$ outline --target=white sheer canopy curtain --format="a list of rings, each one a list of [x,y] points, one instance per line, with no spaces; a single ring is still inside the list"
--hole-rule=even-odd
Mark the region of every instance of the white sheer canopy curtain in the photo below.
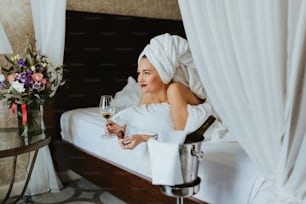
[[[0,23],[0,55],[5,54],[9,54],[13,53],[11,46],[4,30],[1,21]]]
[[[252,196],[249,203],[295,204],[306,203],[306,164],[305,160],[306,150],[306,124],[306,61],[306,0],[179,0],[182,17],[193,57],[208,96],[224,123],[228,128],[231,135],[235,137],[247,152],[251,159],[255,162],[265,178],[261,186]]]
[[[54,67],[62,65],[63,61],[65,41],[65,32],[66,0],[31,0],[33,21],[35,33],[36,47],[40,51],[47,56],[54,66]],[[57,84],[52,95],[54,95],[59,84]]]
[[[32,13],[35,35],[36,45],[36,49],[45,54],[52,63],[54,67],[62,65],[63,61],[64,50],[65,32],[65,24],[66,0],[31,0]],[[36,194],[48,191],[59,191],[62,187],[62,185],[56,174],[52,161],[50,151],[48,147],[45,147],[40,150],[34,167],[32,176],[27,189],[27,194]],[[55,85],[53,94],[54,94],[58,86],[59,85]]]

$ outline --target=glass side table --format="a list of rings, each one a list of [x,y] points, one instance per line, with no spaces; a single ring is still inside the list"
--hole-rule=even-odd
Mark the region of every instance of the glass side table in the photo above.
[[[49,144],[51,140],[51,137],[44,134],[33,136],[30,142],[27,145],[23,140],[23,138],[18,135],[18,128],[0,128],[0,158],[4,158],[11,157],[13,158],[10,182],[9,183],[8,189],[4,198],[0,198],[1,203],[5,204],[6,203],[17,203],[23,196],[25,192],[30,179],[39,149]],[[21,193],[17,196],[12,198],[10,197],[12,192],[13,187],[15,182],[17,167],[17,158],[21,155],[26,153],[30,153],[33,152],[33,156],[29,156],[29,164],[25,167],[26,175],[25,182],[22,189]]]

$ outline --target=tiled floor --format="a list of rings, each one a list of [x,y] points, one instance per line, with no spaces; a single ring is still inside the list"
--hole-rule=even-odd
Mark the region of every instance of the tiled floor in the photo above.
[[[16,204],[128,204],[121,200],[110,193],[88,181],[77,174],[71,171],[66,171],[64,172],[58,173],[60,179],[64,187],[60,192],[50,192],[37,195],[29,196],[25,195],[22,200],[21,200]],[[15,196],[12,200],[16,200]]]
[[[22,200],[21,200],[16,203],[20,204],[127,204],[103,189],[97,186],[85,179],[81,177],[77,174],[71,171],[65,171],[63,172],[59,172],[58,175],[64,187],[60,192],[50,192],[37,195],[29,196],[25,195]],[[9,202],[10,203],[18,197],[12,197]]]
[[[23,201],[18,202],[20,203],[29,204],[126,204],[116,197],[106,191],[95,185],[83,178],[78,178],[78,179],[67,182],[69,183],[64,183],[64,189],[59,192],[51,193],[51,192],[33,196],[25,196]]]

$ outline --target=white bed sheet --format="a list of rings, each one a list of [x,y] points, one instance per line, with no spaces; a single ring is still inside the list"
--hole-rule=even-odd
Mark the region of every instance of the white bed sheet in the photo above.
[[[256,181],[261,177],[255,165],[249,158],[245,152],[237,142],[221,141],[207,141],[202,144],[202,149],[204,153],[204,157],[199,166],[199,177],[201,178],[200,191],[194,197],[213,204],[244,204],[248,203],[252,195],[256,190]],[[67,141],[91,153],[97,157],[107,160],[111,163],[137,173],[148,179],[151,179],[151,172],[149,152],[145,143],[140,144],[133,150],[122,150],[116,138],[110,139],[101,139],[101,135],[104,131],[104,120],[100,115],[97,107],[92,108],[87,108],[77,109],[65,112],[61,118],[61,133],[63,140]]]

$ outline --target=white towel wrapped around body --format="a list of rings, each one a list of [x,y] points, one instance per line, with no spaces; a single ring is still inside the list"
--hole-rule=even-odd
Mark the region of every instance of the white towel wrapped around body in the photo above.
[[[160,76],[163,83],[167,84],[172,81],[181,83],[187,87],[189,87],[193,93],[202,99],[206,99],[206,94],[203,86],[197,71],[194,64],[187,40],[181,37],[176,35],[172,35],[165,33],[166,34],[159,35],[151,39],[150,42],[144,49],[141,53],[138,59],[138,63],[143,56],[146,56],[148,59],[154,66],[157,70]]]

